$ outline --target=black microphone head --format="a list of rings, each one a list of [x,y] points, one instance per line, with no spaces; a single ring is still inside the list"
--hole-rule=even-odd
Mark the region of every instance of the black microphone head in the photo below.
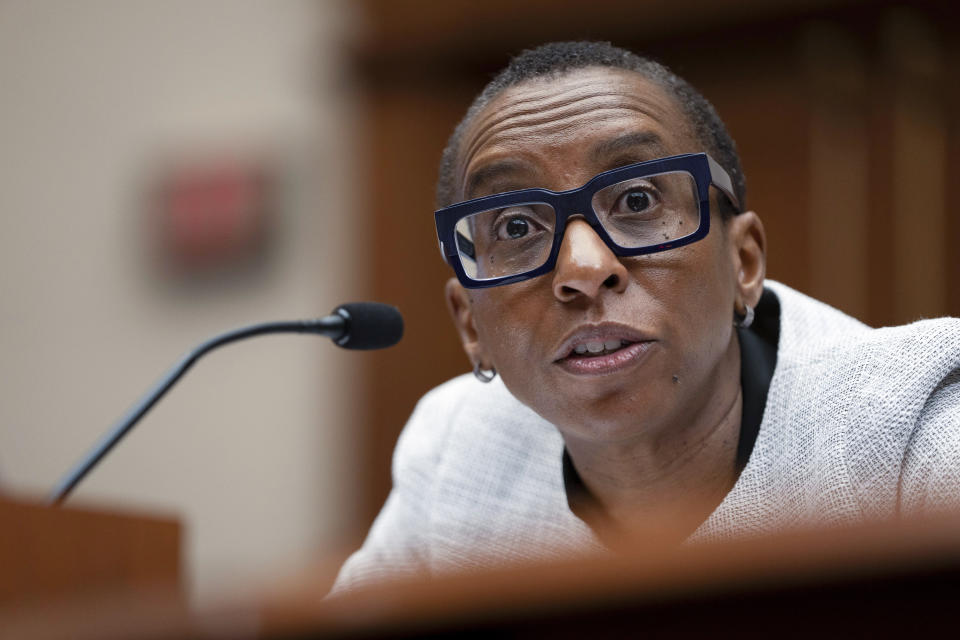
[[[379,349],[389,347],[399,342],[403,334],[403,319],[399,311],[394,306],[373,302],[344,303],[333,311],[345,319],[345,333],[334,342],[345,349],[366,350]]]

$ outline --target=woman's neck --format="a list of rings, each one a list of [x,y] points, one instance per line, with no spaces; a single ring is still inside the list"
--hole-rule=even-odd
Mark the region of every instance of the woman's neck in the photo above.
[[[728,361],[723,375],[716,377],[722,384],[708,392],[712,395],[700,414],[682,424],[669,425],[655,433],[644,433],[626,442],[598,442],[565,437],[566,446],[575,468],[598,508],[591,525],[617,535],[656,530],[661,534],[669,530],[674,537],[685,538],[703,522],[732,488],[738,476],[736,457],[742,417],[739,346],[734,337],[731,354],[735,367]]]

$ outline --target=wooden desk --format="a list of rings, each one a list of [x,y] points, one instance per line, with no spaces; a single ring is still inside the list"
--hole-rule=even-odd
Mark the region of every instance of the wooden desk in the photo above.
[[[910,637],[952,627],[952,635],[960,635],[960,517],[921,522],[867,525],[840,530],[795,532],[766,538],[682,547],[645,547],[619,557],[581,558],[559,564],[526,566],[418,583],[385,585],[318,604],[302,594],[261,603],[262,637],[398,638],[403,637],[448,637],[466,629],[478,637],[598,638],[659,636],[786,637]]]
[[[79,594],[161,588],[172,589],[179,587],[181,572],[181,554],[180,525],[175,519],[123,512],[70,506],[50,507],[27,501],[0,498],[0,608],[56,598],[67,598]]]
[[[863,526],[841,530],[796,532],[767,538],[682,547],[648,546],[618,557],[584,557],[553,564],[533,564],[424,581],[395,581],[323,601],[323,590],[309,583],[211,610],[189,612],[175,600],[103,603],[91,614],[78,615],[76,607],[48,611],[40,625],[36,614],[17,620],[23,638],[447,638],[468,633],[473,637],[588,638],[718,636],[739,638],[882,637],[910,638],[937,634],[958,635],[957,610],[960,599],[960,518],[933,521]]]

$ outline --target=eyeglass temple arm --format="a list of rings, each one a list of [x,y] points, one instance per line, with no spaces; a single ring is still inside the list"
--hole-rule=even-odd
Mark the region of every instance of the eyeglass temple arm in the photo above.
[[[708,155],[706,156],[709,166],[712,183],[726,194],[739,212],[741,206],[733,188],[732,182],[729,175],[725,169],[721,166],[711,157]]]
[[[457,244],[458,252],[461,256],[465,256],[474,261],[476,260],[474,245],[468,238],[458,231],[455,230],[455,237]],[[446,253],[442,239],[439,243],[439,248],[441,256],[445,262],[449,263],[449,257]]]

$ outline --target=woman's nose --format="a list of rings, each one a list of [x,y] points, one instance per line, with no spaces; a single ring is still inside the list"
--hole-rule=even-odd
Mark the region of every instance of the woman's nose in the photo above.
[[[581,296],[594,299],[607,289],[620,293],[626,288],[629,275],[627,269],[586,221],[578,219],[569,222],[565,230],[553,276],[553,289],[556,299],[565,302],[572,301]]]

